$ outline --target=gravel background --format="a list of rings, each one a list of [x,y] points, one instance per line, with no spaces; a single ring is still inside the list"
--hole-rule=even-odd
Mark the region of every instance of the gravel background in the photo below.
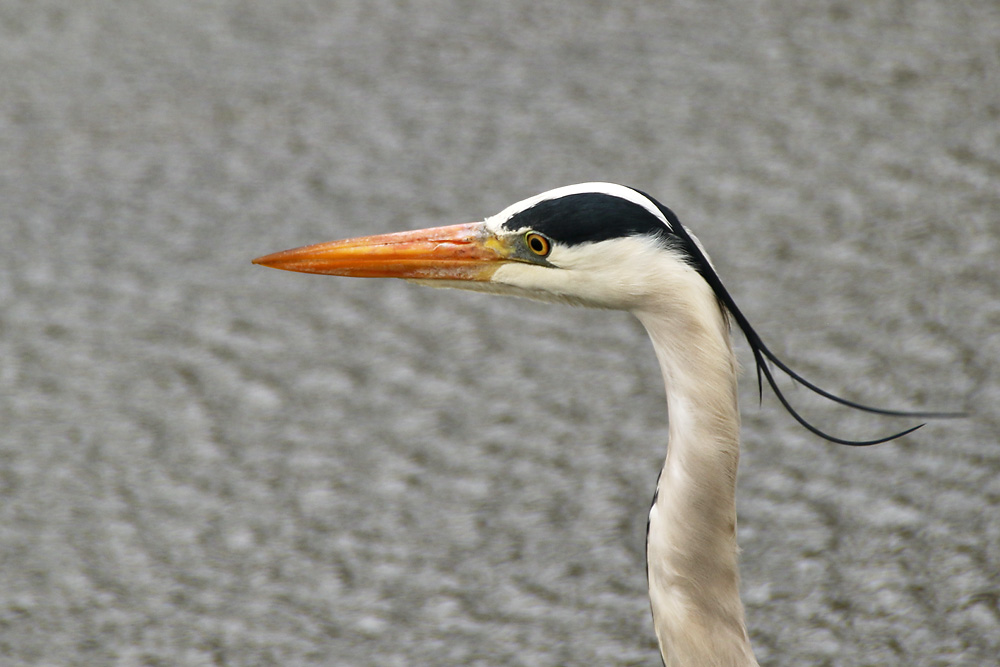
[[[585,180],[612,180],[643,188],[672,207],[703,240],[739,303],[773,348],[808,376],[851,397],[882,405],[970,410],[969,419],[934,422],[904,441],[862,451],[825,444],[798,428],[770,396],[758,408],[751,373],[744,379],[744,455],[739,498],[744,590],[752,638],[761,661],[773,665],[990,665],[1000,653],[1000,6],[995,2],[702,2],[224,1],[1,0],[0,22],[0,656],[9,665],[658,665],[645,590],[643,544],[646,510],[665,447],[666,420],[661,381],[648,341],[630,317],[383,282],[284,274],[250,265],[250,258],[281,249],[345,236],[480,219],[543,189]],[[813,401],[802,391],[791,394],[820,423],[847,435],[868,436],[909,423],[869,418]]]

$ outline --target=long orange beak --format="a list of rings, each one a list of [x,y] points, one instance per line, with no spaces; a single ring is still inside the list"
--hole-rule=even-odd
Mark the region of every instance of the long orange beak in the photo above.
[[[391,277],[395,278],[488,281],[506,257],[503,247],[482,223],[468,223],[435,228],[362,237],[313,245],[284,251],[254,259],[253,263],[279,269],[309,273],[359,277]]]

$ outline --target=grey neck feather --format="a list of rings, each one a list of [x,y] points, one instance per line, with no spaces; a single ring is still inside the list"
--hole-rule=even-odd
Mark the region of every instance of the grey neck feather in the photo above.
[[[735,493],[739,453],[739,415],[737,401],[737,364],[731,343],[728,322],[710,288],[696,275],[687,291],[670,290],[668,303],[634,312],[651,337],[665,380],[670,425],[668,450],[650,517],[647,545],[647,567],[654,626],[665,665],[745,667],[757,665],[748,639],[739,588]],[[678,304],[679,294],[684,294],[687,303]]]

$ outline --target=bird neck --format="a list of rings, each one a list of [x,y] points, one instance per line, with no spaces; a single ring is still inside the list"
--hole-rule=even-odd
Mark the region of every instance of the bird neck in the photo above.
[[[652,339],[665,381],[670,425],[668,450],[650,512],[647,536],[647,570],[654,625],[665,665],[756,665],[746,629],[743,607],[739,595],[735,494],[739,452],[739,415],[737,401],[737,364],[730,337],[728,321],[709,287],[698,276],[687,291],[671,290],[666,303],[635,312]],[[687,298],[688,302],[678,305],[678,298]]]

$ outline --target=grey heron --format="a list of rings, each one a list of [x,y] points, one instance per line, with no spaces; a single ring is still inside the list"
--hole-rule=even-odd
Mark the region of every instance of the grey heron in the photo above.
[[[884,442],[910,433],[920,425],[871,440],[848,440],[818,429],[797,412],[778,387],[769,363],[817,394],[855,409],[893,416],[953,416],[940,413],[906,412],[874,408],[841,398],[804,379],[769,350],[732,299],[695,236],[682,225],[672,211],[639,190],[611,183],[586,183],[554,189],[514,204],[484,221],[337,241],[294,249],[255,259],[254,263],[292,271],[358,277],[394,277],[436,287],[448,287],[629,312],[638,318],[651,338],[664,380],[669,419],[668,446],[648,517],[646,548],[648,584],[654,627],[664,665],[756,666],[749,638],[739,588],[735,493],[740,446],[737,395],[738,366],[731,339],[731,320],[742,330],[754,355],[759,392],[766,380],[785,409],[803,426],[820,437],[841,444],[860,446]]]

